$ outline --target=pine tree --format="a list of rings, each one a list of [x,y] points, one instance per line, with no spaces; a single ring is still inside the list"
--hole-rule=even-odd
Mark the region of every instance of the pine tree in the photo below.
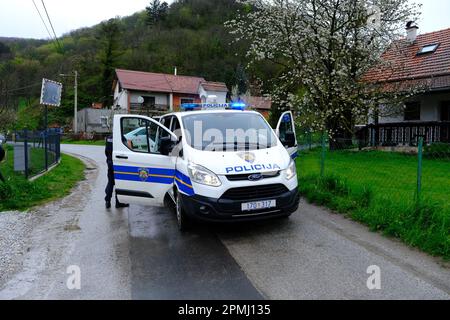
[[[153,26],[164,20],[167,16],[169,7],[168,3],[166,2],[161,3],[159,0],[152,0],[149,5],[146,9],[147,15],[147,19],[146,21],[147,25]]]
[[[102,66],[102,78],[101,82],[102,86],[102,102],[105,107],[112,105],[111,84],[113,80],[118,57],[122,54],[119,51],[119,38],[121,30],[118,21],[115,19],[111,19],[106,22],[102,23],[100,31],[100,38],[102,45],[102,50],[100,58]]]

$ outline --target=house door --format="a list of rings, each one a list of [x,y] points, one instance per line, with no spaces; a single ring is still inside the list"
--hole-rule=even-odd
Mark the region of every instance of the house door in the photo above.
[[[441,128],[441,137],[440,141],[443,142],[450,142],[450,101],[447,101],[442,103],[441,108],[441,121],[443,122],[447,122],[447,124],[443,124]]]
[[[148,97],[144,97],[144,101],[143,106],[145,112],[143,114],[149,117],[151,116],[153,111],[155,111],[156,103],[156,98],[154,97],[150,97],[146,96]]]

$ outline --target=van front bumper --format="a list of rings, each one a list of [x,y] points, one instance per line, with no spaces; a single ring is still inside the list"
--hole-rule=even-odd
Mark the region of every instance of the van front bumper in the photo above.
[[[189,217],[205,221],[214,222],[254,221],[257,220],[262,220],[279,217],[286,217],[297,211],[300,201],[300,195],[297,188],[281,195],[260,199],[254,199],[242,201],[219,199],[210,198],[197,195],[191,196],[181,195],[182,199],[182,204],[186,212]],[[242,212],[242,203],[264,201],[266,200],[276,200],[277,207],[258,211]]]

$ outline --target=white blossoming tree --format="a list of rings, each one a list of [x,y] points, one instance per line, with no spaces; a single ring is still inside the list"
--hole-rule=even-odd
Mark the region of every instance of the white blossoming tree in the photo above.
[[[412,94],[411,90],[385,90],[379,85],[363,81],[364,74],[371,68],[381,63],[380,55],[397,40],[404,36],[406,21],[417,19],[420,7],[409,0],[240,0],[244,8],[235,20],[228,21],[227,25],[238,41],[245,41],[249,43],[248,56],[251,62],[268,61],[281,66],[283,71],[276,81],[276,85],[270,94],[277,108],[296,110],[299,125],[317,131],[327,132],[333,141],[350,138],[356,121],[366,121],[370,112],[377,112],[381,101],[388,101],[392,104]],[[392,68],[402,67],[393,64]]]

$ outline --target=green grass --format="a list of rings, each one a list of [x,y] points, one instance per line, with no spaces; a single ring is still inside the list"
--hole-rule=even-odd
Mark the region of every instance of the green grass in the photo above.
[[[0,212],[10,210],[19,210],[23,211],[32,207],[46,203],[63,197],[69,194],[75,185],[84,178],[84,172],[85,166],[80,160],[66,155],[62,155],[62,160],[60,165],[45,175],[32,182],[28,181],[20,174],[13,171],[13,149],[8,145],[8,157],[5,163],[0,164],[0,170],[7,181],[5,184],[0,182]]]
[[[100,146],[105,146],[105,141],[103,140],[97,140],[93,141],[87,140],[72,140],[68,139],[70,140],[64,140],[61,142],[62,144],[79,145],[83,145]]]
[[[450,259],[450,174],[450,161],[443,159],[424,159],[422,197],[419,206],[416,201],[417,177],[417,156],[405,155],[396,153],[372,152],[355,152],[349,151],[327,152],[325,172],[325,177],[320,180],[320,151],[302,152],[298,161],[300,188],[303,195],[311,202],[326,206],[336,211],[347,214],[352,218],[366,224],[374,231],[381,231],[388,235],[398,237],[410,245],[420,248],[428,253]]]
[[[30,176],[33,176],[42,172],[45,170],[45,150],[41,148],[32,148],[30,152],[30,169],[29,167],[30,172]],[[49,163],[52,163],[51,158],[50,160],[51,155],[49,158]]]

